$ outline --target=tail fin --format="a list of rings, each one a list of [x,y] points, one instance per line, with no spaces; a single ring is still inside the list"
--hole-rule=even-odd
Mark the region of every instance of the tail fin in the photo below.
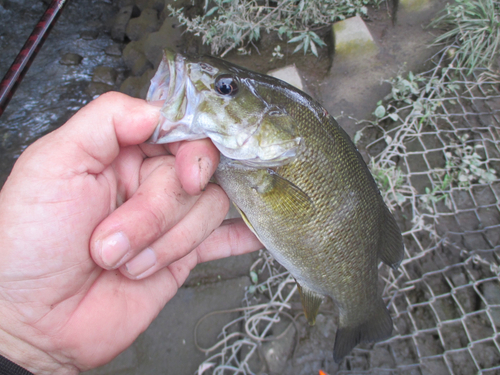
[[[336,363],[340,363],[346,355],[348,355],[355,346],[362,342],[373,342],[380,341],[391,336],[393,326],[392,319],[382,299],[380,299],[378,304],[374,308],[373,313],[369,315],[368,320],[360,325],[351,327],[352,326],[341,327],[337,330],[333,352],[333,358]]]
[[[384,223],[384,227],[381,234],[381,238],[379,246],[379,256],[381,260],[392,268],[397,269],[403,259],[404,253],[404,247],[401,232],[396,221],[388,208],[384,204],[384,212],[385,218]]]

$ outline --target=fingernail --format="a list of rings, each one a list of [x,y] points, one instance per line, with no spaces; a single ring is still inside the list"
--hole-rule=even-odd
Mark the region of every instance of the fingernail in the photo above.
[[[104,265],[110,268],[115,268],[120,266],[122,261],[127,254],[130,250],[130,244],[128,239],[123,232],[117,232],[105,238],[101,243],[100,254],[102,261]]]
[[[212,164],[209,158],[199,158],[198,161],[199,168],[200,182],[200,191],[204,191],[209,182],[209,181],[211,177],[211,168]]]
[[[150,247],[144,250],[131,260],[125,264],[126,271],[133,276],[138,276],[149,270],[151,268],[156,265],[157,261],[156,256],[154,252]]]

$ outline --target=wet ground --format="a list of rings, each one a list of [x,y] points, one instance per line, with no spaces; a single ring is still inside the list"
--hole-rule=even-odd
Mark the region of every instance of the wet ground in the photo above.
[[[107,54],[106,49],[115,44],[106,32],[108,21],[116,14],[116,7],[109,1],[89,0],[69,1],[69,2],[37,57],[25,77],[0,120],[0,186],[4,182],[13,164],[21,152],[30,144],[43,135],[60,126],[81,107],[92,99],[93,93],[89,87],[95,67],[104,65],[115,69],[118,77],[125,69],[121,56]],[[0,48],[2,52],[0,60],[0,77],[4,75],[48,6],[44,1],[4,0],[0,2]]]
[[[4,181],[19,154],[36,139],[64,123],[72,114],[96,95],[114,88],[136,96],[143,96],[145,86],[154,69],[156,57],[151,55],[157,46],[151,35],[167,38],[169,47],[182,51],[205,52],[207,47],[173,27],[175,20],[169,19],[165,13],[155,8],[157,17],[168,26],[149,30],[130,43],[127,37],[122,41],[112,40],[110,33],[120,40],[114,17],[130,2],[116,1],[80,0],[69,3],[0,121],[0,184]],[[287,54],[289,46],[272,36],[266,36],[249,55],[242,56],[232,53],[227,56],[229,60],[262,72],[294,63],[300,71],[307,91],[324,105],[352,135],[362,127],[351,118],[362,119],[369,118],[379,100],[386,96],[390,88],[380,81],[396,75],[405,62],[407,70],[422,71],[427,69],[426,61],[434,52],[426,46],[433,38],[432,32],[423,28],[438,9],[443,7],[443,1],[409,3],[400,6],[395,25],[387,9],[371,9],[366,22],[375,40],[377,50],[348,57],[332,56],[332,47],[320,50],[320,57]],[[88,374],[193,374],[205,357],[194,345],[193,330],[199,318],[212,311],[239,307],[245,288],[251,284],[248,272],[256,254],[201,265],[195,270],[179,293],[165,308],[149,329],[126,351],[111,363]],[[0,0],[0,48],[3,52],[0,62],[0,76],[5,72],[46,7],[43,1],[13,0]],[[318,325],[311,330],[299,321],[303,346],[296,353],[299,357],[295,363],[282,363],[281,371],[289,374],[316,374],[318,367],[335,368],[329,361],[336,326],[330,316],[325,314],[318,318]],[[221,327],[238,315],[234,313],[217,316],[208,326],[200,326],[200,345],[205,348],[214,343]],[[390,357],[384,347],[378,348],[375,358],[380,367],[392,367],[394,359],[416,357],[413,344],[399,346],[395,357]],[[270,53],[279,42],[285,53],[285,59],[270,61]],[[419,328],[425,329],[431,313],[421,307]],[[404,332],[406,319],[400,318],[398,330]],[[439,366],[431,367],[427,373],[439,373]],[[273,350],[291,350],[287,343]],[[461,284],[460,273],[453,279],[456,285]],[[426,348],[435,344],[430,337]],[[144,1],[138,1],[143,9],[147,9]],[[328,32],[326,28],[323,33],[329,40]],[[368,370],[361,365],[352,367]],[[135,60],[127,58],[135,54]]]

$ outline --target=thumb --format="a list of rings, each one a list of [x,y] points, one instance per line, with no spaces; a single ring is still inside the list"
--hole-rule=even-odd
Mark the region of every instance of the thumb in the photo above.
[[[38,160],[41,162],[45,161],[52,165],[60,165],[62,168],[60,172],[88,173],[95,174],[102,172],[117,156],[121,147],[140,144],[147,140],[158,123],[160,112],[160,108],[149,104],[144,100],[133,98],[117,92],[111,92],[102,95],[77,112],[68,122],[55,131],[36,142],[27,153],[36,152],[39,159],[42,154],[45,160]]]

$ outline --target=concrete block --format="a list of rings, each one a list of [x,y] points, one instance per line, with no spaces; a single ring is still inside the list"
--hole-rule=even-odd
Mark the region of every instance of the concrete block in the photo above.
[[[284,81],[301,90],[303,90],[302,80],[296,67],[294,63],[293,65],[289,65],[275,70],[269,71],[267,74],[274,77]]]
[[[422,10],[428,8],[430,4],[429,0],[400,0],[399,3],[399,7],[402,9],[410,11],[417,11]]]
[[[335,39],[335,54],[356,54],[361,52],[363,53],[367,50],[374,50],[376,47],[372,36],[364,21],[363,21],[359,15],[342,21],[337,22],[332,25]]]

